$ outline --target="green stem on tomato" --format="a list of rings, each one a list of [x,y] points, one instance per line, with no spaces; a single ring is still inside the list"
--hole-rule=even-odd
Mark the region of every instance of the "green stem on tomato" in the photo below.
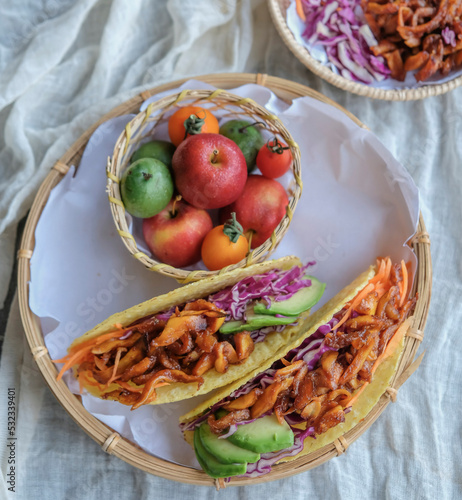
[[[243,235],[243,228],[241,224],[237,221],[235,212],[231,212],[231,218],[224,225],[223,231],[225,235],[227,235],[232,243],[236,243],[238,241],[239,237]]]
[[[187,138],[188,135],[195,135],[200,134],[203,126],[205,122],[206,115],[206,111],[204,109],[204,117],[200,118],[197,114],[191,114],[184,122],[185,131],[185,135],[183,140]]]
[[[268,149],[272,152],[278,154],[282,154],[284,150],[288,150],[291,149],[287,146],[285,147],[279,142],[277,137],[274,137],[273,140],[268,140],[267,144],[266,144]]]

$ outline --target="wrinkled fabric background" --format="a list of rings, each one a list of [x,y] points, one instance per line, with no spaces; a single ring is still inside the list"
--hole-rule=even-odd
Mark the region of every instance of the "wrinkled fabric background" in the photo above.
[[[462,341],[460,334],[462,294],[461,232],[462,208],[462,88],[440,97],[415,102],[393,103],[376,101],[348,94],[315,77],[291,55],[274,29],[265,0],[77,0],[23,0],[19,2],[0,1],[0,308],[0,333],[5,332],[0,368],[0,453],[2,472],[0,498],[36,499],[136,499],[197,497],[230,499],[305,498],[403,498],[453,499],[462,497],[461,437]],[[434,275],[432,303],[422,349],[428,351],[419,370],[400,390],[397,403],[389,406],[378,422],[341,456],[316,469],[272,483],[216,491],[212,488],[187,485],[148,475],[105,453],[74,423],[47,388],[30,355],[24,338],[15,291],[14,250],[19,221],[25,217],[39,186],[54,163],[89,126],[115,106],[143,90],[169,81],[216,72],[258,72],[283,77],[312,87],[341,104],[367,124],[406,167],[420,189],[422,212],[431,237]],[[16,493],[8,493],[5,474],[7,467],[7,387],[15,387],[17,404]]]

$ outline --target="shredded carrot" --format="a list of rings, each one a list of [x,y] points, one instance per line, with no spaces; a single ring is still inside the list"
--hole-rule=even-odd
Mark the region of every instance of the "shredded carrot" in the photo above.
[[[64,363],[64,365],[61,369],[57,377],[57,382],[61,379],[64,373],[74,365],[82,362],[86,356],[90,354],[92,349],[98,345],[110,339],[122,337],[128,329],[119,329],[88,340],[78,344],[71,349],[67,355],[60,359],[51,361],[54,363]]]
[[[55,363],[63,362],[65,363],[59,373],[57,377],[57,382],[61,379],[64,373],[74,365],[80,363],[90,352],[92,348],[86,348],[86,349],[75,353],[75,354],[62,358],[62,360],[54,360]]]
[[[303,9],[302,0],[296,0],[296,11],[301,20],[304,22],[306,21],[306,17]]]
[[[288,361],[284,358],[280,358],[282,359],[280,360],[284,366],[288,366],[292,363]]]
[[[402,307],[406,298],[408,294],[407,292],[408,290],[408,274],[406,265],[403,259],[401,262],[401,267],[403,276],[402,285],[403,290],[402,290],[400,302],[399,306]]]
[[[373,375],[379,366],[386,358],[390,356],[394,353],[406,332],[407,331],[412,318],[407,318],[400,326],[393,336],[389,341],[385,349],[382,353],[376,360],[371,370],[371,375]],[[347,403],[347,407],[351,407],[365,389],[369,384],[369,382],[364,382],[366,383],[357,390],[357,391]]]
[[[110,385],[116,378],[117,369],[121,358],[122,353],[126,351],[126,348],[118,348],[114,362],[113,370],[111,376],[107,382],[105,388],[109,387]]]
[[[126,333],[126,329],[110,332],[88,340],[78,344],[72,348],[69,352],[69,354],[62,358],[57,360],[53,360],[54,363],[62,363],[67,361],[71,356],[80,351],[88,347],[92,348],[102,343],[107,340],[114,338],[118,338],[122,336]]]
[[[392,262],[390,258],[388,256],[386,259],[386,267],[385,272],[384,281],[388,281],[389,280],[392,264]]]
[[[367,294],[374,290],[374,286],[372,283],[368,283],[356,296],[351,302],[351,304],[348,308],[346,312],[339,322],[334,326],[332,330],[338,329],[350,316],[353,310],[361,301]]]
[[[377,262],[377,266],[378,270],[376,274],[370,281],[370,283],[376,283],[382,280],[383,277],[385,272],[385,267],[386,267],[385,263],[385,259],[378,259]]]

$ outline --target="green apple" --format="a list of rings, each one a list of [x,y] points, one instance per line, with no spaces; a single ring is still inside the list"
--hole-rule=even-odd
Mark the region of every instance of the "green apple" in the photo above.
[[[122,199],[126,209],[132,216],[143,218],[149,218],[159,213],[166,207],[173,195],[174,187],[172,177],[169,170],[165,164],[158,160],[151,158],[143,158],[133,162],[125,171],[120,182]]]
[[[170,168],[173,154],[176,148],[171,142],[159,140],[155,140],[143,144],[135,151],[131,158],[131,164],[138,160],[142,158],[153,158],[159,160],[165,164],[166,166]]]

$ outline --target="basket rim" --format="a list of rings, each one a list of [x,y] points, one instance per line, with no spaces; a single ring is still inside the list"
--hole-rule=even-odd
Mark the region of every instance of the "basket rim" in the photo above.
[[[302,64],[315,74],[325,80],[329,83],[343,90],[362,96],[381,100],[398,101],[406,101],[419,100],[444,94],[462,85],[462,75],[442,83],[422,86],[417,88],[403,89],[384,89],[372,87],[358,82],[354,82],[340,75],[336,74],[331,70],[312,56],[307,48],[298,43],[288,26],[284,15],[282,9],[286,9],[283,4],[287,4],[287,0],[268,0],[269,9],[273,23],[285,44]]]
[[[245,98],[221,89],[186,89],[163,97],[149,104],[146,108],[135,115],[128,123],[116,141],[114,147],[112,155],[107,164],[107,181],[106,190],[108,194],[112,217],[117,231],[129,253],[140,262],[149,270],[157,272],[173,278],[182,283],[186,283],[217,275],[260,262],[269,257],[276,248],[288,229],[303,189],[300,151],[290,132],[278,117],[250,98]],[[228,106],[241,109],[243,114],[251,113],[253,118],[267,123],[271,132],[281,137],[289,145],[293,160],[291,171],[294,183],[291,193],[287,192],[289,201],[285,214],[268,239],[260,245],[250,251],[246,257],[239,262],[216,271],[204,270],[189,270],[177,268],[157,260],[154,256],[149,256],[139,247],[130,231],[125,218],[125,209],[119,187],[120,178],[127,161],[126,154],[130,144],[143,139],[142,133],[151,121],[149,119],[153,113],[158,113],[156,124],[163,118],[164,113],[168,112],[178,104],[186,102],[188,104],[213,103],[222,100]]]
[[[213,486],[220,487],[202,471],[171,463],[148,454],[133,443],[120,436],[85,410],[78,397],[71,392],[63,381],[56,382],[57,370],[46,349],[39,320],[31,311],[28,298],[28,283],[30,279],[30,261],[35,245],[35,229],[53,187],[60,182],[72,163],[77,167],[86,144],[93,131],[103,122],[114,116],[119,116],[137,108],[149,96],[178,86],[189,79],[186,78],[144,91],[118,106],[106,114],[85,132],[53,166],[38,191],[27,219],[18,254],[18,294],[21,318],[30,350],[45,381],[60,404],[79,426],[107,452],[144,471],[164,478],[189,484]],[[397,374],[405,374],[410,367],[423,338],[430,303],[432,280],[432,266],[430,250],[430,239],[420,213],[418,232],[408,244],[415,250],[418,260],[415,285],[420,297],[414,314],[413,335],[406,337],[405,350]],[[224,73],[204,75],[196,78],[211,84],[230,88],[248,83],[265,85],[286,101],[303,96],[309,96],[340,109],[358,125],[365,127],[356,117],[333,101],[306,86],[280,78],[262,74]],[[330,444],[314,453],[314,459],[310,454],[291,462],[276,465],[269,475],[253,479],[239,478],[228,483],[233,486],[249,485],[288,477],[315,467],[340,454],[343,449]],[[350,444],[371,425],[391,400],[385,394],[367,417],[344,436],[344,442]]]

